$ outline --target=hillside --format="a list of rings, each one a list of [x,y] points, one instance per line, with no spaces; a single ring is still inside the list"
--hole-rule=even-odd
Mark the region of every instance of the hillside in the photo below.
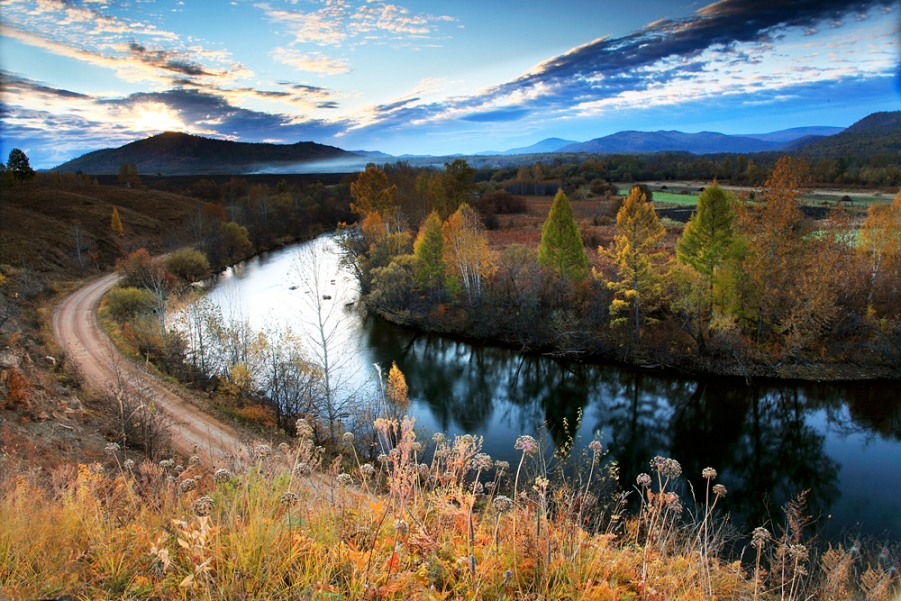
[[[309,142],[300,142],[290,145],[236,142],[206,138],[182,133],[167,132],[146,139],[133,142],[118,148],[98,150],[58,166],[54,169],[63,172],[81,172],[91,174],[117,174],[122,163],[136,164],[140,174],[184,175],[189,174],[242,174],[265,170],[269,168],[282,169],[300,165],[325,161],[341,161],[360,162],[360,156],[335,147]]]
[[[179,232],[185,232],[189,214],[203,205],[202,201],[166,192],[74,183],[55,184],[32,183],[3,190],[3,201],[0,205],[0,264],[29,267],[41,272],[79,273],[74,245],[73,226],[77,221],[90,245],[86,270],[90,272],[109,269],[122,254],[142,246],[155,251],[178,242]],[[126,233],[124,238],[116,237],[111,228],[111,213],[116,206]]]
[[[901,111],[874,113],[859,121],[840,133],[812,143],[803,147],[800,152],[807,156],[839,158],[849,154],[867,157],[882,154],[895,154],[901,151]]]
[[[672,131],[643,132],[639,131],[624,131],[581,143],[566,145],[557,151],[562,152],[632,153],[671,151],[684,151],[696,154],[731,153],[749,153],[776,150],[781,146],[781,142],[771,142],[743,136],[734,136],[713,132],[687,133]]]

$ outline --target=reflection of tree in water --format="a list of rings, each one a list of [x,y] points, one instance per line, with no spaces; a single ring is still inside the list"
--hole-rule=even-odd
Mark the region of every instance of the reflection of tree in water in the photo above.
[[[736,481],[728,506],[733,513],[742,516],[749,527],[763,524],[771,519],[780,520],[781,516],[772,511],[803,491],[809,489],[808,501],[811,513],[814,517],[827,512],[830,505],[840,494],[837,485],[840,466],[824,452],[825,436],[806,423],[804,414],[810,411],[796,389],[756,391],[751,395],[744,431],[736,443],[734,462],[725,467],[727,483]]]
[[[816,386],[807,391],[808,406],[815,406],[825,411],[832,429],[844,435],[858,434],[868,439],[878,435],[887,440],[901,441],[901,395],[888,393],[883,383],[859,382],[842,385]]]
[[[646,471],[648,462],[655,454],[667,454],[670,442],[668,422],[672,411],[669,400],[683,393],[687,384],[673,379],[650,377],[638,371],[610,368],[604,370],[598,386],[599,397],[592,406],[595,422],[592,431],[602,431],[609,437],[608,448],[613,458],[619,463],[623,486],[628,489],[638,473]]]

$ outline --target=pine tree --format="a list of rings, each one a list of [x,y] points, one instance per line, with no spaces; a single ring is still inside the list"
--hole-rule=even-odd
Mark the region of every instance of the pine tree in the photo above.
[[[445,275],[444,250],[444,243],[441,220],[437,213],[433,211],[422,225],[414,244],[414,254],[422,261],[422,269],[419,275],[423,285],[429,288],[436,288],[442,284]]]
[[[573,216],[572,208],[562,189],[558,191],[542,230],[542,235],[538,251],[538,261],[552,269],[560,276],[569,278],[576,281],[583,281],[588,276],[588,260],[578,228]]]
[[[631,303],[634,323],[634,334],[636,345],[640,339],[642,315],[653,309],[652,300],[662,292],[662,280],[656,260],[666,253],[651,253],[652,250],[665,233],[665,229],[657,217],[652,204],[647,202],[643,193],[636,187],[631,190],[617,215],[617,235],[610,251],[599,248],[601,253],[613,259],[617,267],[620,281],[608,283],[608,287],[618,295],[610,305],[611,315],[627,314]],[[610,325],[617,325],[627,322],[629,317],[615,317]]]
[[[124,237],[124,231],[122,223],[116,207],[113,207],[112,215],[111,220],[111,226],[115,234],[120,237]]]

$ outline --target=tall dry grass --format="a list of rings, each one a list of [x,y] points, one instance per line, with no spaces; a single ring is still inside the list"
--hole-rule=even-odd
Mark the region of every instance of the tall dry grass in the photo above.
[[[783,535],[757,531],[744,562],[725,559],[724,547],[731,534],[715,504],[727,491],[712,484],[716,472],[705,472],[709,488],[702,501],[679,497],[674,488],[682,469],[673,459],[655,458],[632,493],[641,509],[625,518],[622,494],[603,494],[611,473],[600,469],[600,443],[589,444],[585,472],[560,480],[533,437],[522,437],[516,444],[523,458],[515,468],[484,455],[479,437],[434,438],[426,444],[416,439],[413,421],[378,420],[374,425],[382,452],[375,464],[363,463],[352,449],[353,437],[346,435],[344,459],[323,466],[321,450],[312,445],[309,424],[299,422],[297,443],[273,448],[262,444],[236,449],[229,468],[211,472],[195,457],[178,466],[173,460],[135,465],[110,444],[107,465],[67,467],[49,475],[4,468],[0,504],[0,593],[14,600],[59,597],[70,599],[647,599],[845,599],[888,600],[896,590],[888,567],[852,548],[832,547],[816,558],[802,543],[803,501],[790,506]]]

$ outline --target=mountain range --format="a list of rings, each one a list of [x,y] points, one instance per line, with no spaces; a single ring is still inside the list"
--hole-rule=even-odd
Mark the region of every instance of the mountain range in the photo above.
[[[117,173],[122,163],[136,164],[141,174],[185,175],[359,171],[369,162],[386,161],[399,158],[379,151],[346,151],[336,147],[310,142],[283,144],[246,143],[212,139],[181,133],[168,132],[116,148],[95,151],[56,167],[60,171],[78,171],[96,175]],[[775,152],[796,152],[807,156],[840,158],[850,153],[862,156],[901,153],[901,111],[871,114],[846,129],[835,127],[802,127],[759,134],[730,135],[714,132],[686,133],[675,131],[625,131],[583,142],[549,138],[532,145],[498,152],[483,152],[471,156],[486,160],[486,156],[608,153],[617,154],[665,152],[686,152],[695,154]],[[415,157],[404,154],[400,159],[439,167],[443,159],[458,157]]]

